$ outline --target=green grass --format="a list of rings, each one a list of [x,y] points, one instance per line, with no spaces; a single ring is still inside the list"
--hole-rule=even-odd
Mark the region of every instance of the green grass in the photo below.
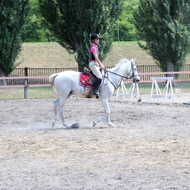
[[[137,44],[137,42],[135,41],[128,42],[122,41],[120,42],[115,42],[114,41],[113,46],[136,46]]]
[[[138,85],[139,89],[139,93],[142,94],[150,94],[152,85],[152,83],[139,83]],[[177,86],[178,87],[174,88],[173,89],[175,93],[175,89],[181,89],[182,92],[190,92],[190,83],[188,82],[179,82],[178,84],[177,82]],[[164,88],[166,84],[167,83],[158,83],[159,89],[160,87],[161,92],[163,92]],[[125,84],[125,86],[128,90],[130,88],[131,84]]]
[[[54,42],[48,43],[44,43],[38,42],[40,43],[25,43],[23,44],[21,53],[17,60],[17,63],[21,62],[21,63],[18,67],[22,68],[26,67],[33,68],[60,68],[77,67],[78,65],[76,61],[75,60],[74,55],[70,54],[62,47],[58,44]],[[138,45],[136,41],[125,42],[121,41],[122,42],[114,42],[112,48],[112,50],[107,54],[105,59],[102,63],[106,66],[111,66],[115,65],[118,61],[119,59],[124,58],[130,59],[132,58],[136,58],[136,64],[139,65],[155,65],[155,62],[151,56],[147,54],[147,52],[141,49]],[[189,64],[190,62],[190,54],[186,59],[186,63]],[[140,42],[143,43],[145,42]]]
[[[51,98],[55,98],[57,97],[53,91],[51,87],[31,87],[29,88],[28,89],[28,99],[36,99]],[[0,92],[0,100],[17,99],[24,99],[24,88],[9,88],[7,89],[1,89]],[[138,84],[139,88],[139,92],[141,95],[146,94],[150,94],[151,90],[151,83],[140,83]],[[177,88],[181,89],[182,92],[190,92],[190,87],[189,83],[183,82],[185,83],[178,83],[178,84]],[[165,86],[165,83],[158,83],[160,89],[162,92]],[[128,91],[131,85],[132,84],[125,84],[125,85]],[[173,88],[175,94],[175,87],[174,89]]]
[[[120,42],[115,42],[114,41],[113,46],[136,46],[134,47],[138,46],[137,41],[133,41],[125,42],[127,41],[122,41]],[[145,42],[140,42],[143,44],[145,44]]]
[[[33,99],[48,98],[50,98],[55,97],[53,91],[51,87],[41,87],[43,88],[39,87],[32,87],[28,89],[28,98]]]
[[[51,98],[56,97],[56,96],[53,91],[52,88],[48,87],[32,87],[28,88],[28,99],[34,99]],[[1,89],[0,94],[0,100],[17,99],[24,99],[24,88],[4,88],[6,89]]]
[[[54,42],[55,43],[25,43],[23,44],[21,53],[17,60],[17,63],[21,62],[21,64],[17,67],[20,68],[28,67],[31,68],[58,68],[75,67],[79,66],[75,60],[74,55],[70,54],[62,47],[58,44]],[[151,65],[155,64],[153,59],[143,50],[137,45],[137,42],[114,42],[112,48],[112,50],[107,54],[106,59],[102,62],[106,66],[112,66],[116,64],[121,58],[128,58],[126,59],[136,58],[138,66],[139,65]]]

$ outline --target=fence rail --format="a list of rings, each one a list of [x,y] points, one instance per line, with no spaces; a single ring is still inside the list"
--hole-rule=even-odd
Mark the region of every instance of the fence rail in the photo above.
[[[77,67],[71,68],[29,68],[25,67],[27,68],[17,68],[11,73],[10,77],[14,77],[31,76],[49,76],[54,73],[57,73],[68,70],[78,71],[78,69]],[[138,73],[161,73],[161,72],[160,68],[156,65],[141,65],[137,66]],[[29,79],[28,80],[28,84],[32,85],[33,84],[49,84],[48,78],[31,78]],[[162,72],[162,74],[153,74],[141,75],[141,81],[146,81],[150,80],[150,77],[164,77],[165,75],[166,74]],[[23,85],[23,79],[7,79],[7,84],[10,85]],[[188,79],[190,79],[190,73],[186,73],[181,75],[180,76],[179,74],[178,79],[182,81]],[[186,64],[183,69],[182,71],[190,71],[190,64]],[[114,67],[112,66],[107,66],[106,68],[108,69]]]
[[[40,84],[42,83],[34,84],[29,84],[29,80],[31,80],[36,79],[34,80],[41,79],[47,79],[50,77],[48,76],[23,76],[17,77],[13,76],[15,77],[0,77],[0,81],[2,78],[2,80],[6,79],[7,80],[14,80],[12,81],[20,80],[22,81],[22,85],[16,84],[18,85],[10,85],[0,86],[0,90],[2,88],[14,88],[23,87],[24,89],[24,98],[27,99],[28,97],[28,87],[50,87],[49,81],[48,84]],[[163,72],[145,73],[139,73],[140,76],[149,76],[149,80],[145,81],[147,80],[142,81],[141,79],[141,83],[150,83],[150,76],[154,76],[168,74],[179,74],[180,76],[183,75],[189,74],[190,76],[190,71],[185,71],[181,72]],[[190,81],[190,79],[185,79],[183,80],[179,79],[175,81]],[[132,81],[130,80],[128,80],[123,83],[132,83]],[[157,82],[159,82],[158,80]]]

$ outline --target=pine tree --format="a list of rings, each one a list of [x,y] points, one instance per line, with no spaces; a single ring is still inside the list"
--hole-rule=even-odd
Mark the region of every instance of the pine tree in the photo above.
[[[58,43],[63,47],[67,49],[69,53],[75,53],[75,58],[78,63],[79,71],[83,70],[84,65],[88,67],[90,36],[94,33],[98,33],[104,39],[102,39],[99,47],[100,59],[103,60],[108,52],[110,51],[111,45],[113,41],[112,34],[113,27],[117,18],[118,8],[118,0],[70,0],[39,0],[39,2],[41,13],[48,22],[50,31],[52,31],[56,38]]]
[[[185,63],[185,58],[189,52],[190,42],[190,21],[190,0],[140,0],[139,6],[137,10],[134,15],[136,23],[136,27],[142,40],[147,43],[144,45],[140,43],[138,44],[144,49],[153,57],[160,68],[164,71],[180,71]],[[175,77],[174,75],[169,75]]]
[[[15,61],[21,49],[22,42],[21,37],[22,37],[23,27],[26,17],[27,16],[29,7],[28,6],[28,0],[0,0],[0,75],[3,76],[7,76],[16,68]]]

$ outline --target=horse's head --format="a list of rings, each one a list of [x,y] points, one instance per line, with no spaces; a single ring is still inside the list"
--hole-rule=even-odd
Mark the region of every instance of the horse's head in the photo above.
[[[132,82],[138,83],[140,81],[140,77],[138,75],[137,69],[135,63],[135,59],[127,60],[129,59],[120,59],[119,63],[116,66],[109,70],[106,71],[113,74],[108,76],[110,77],[105,76],[107,77],[105,78],[109,78],[109,82],[110,80],[113,85],[114,81],[115,79],[118,84],[120,83],[122,79],[131,79],[134,81]],[[114,86],[117,90],[117,85],[115,85]],[[115,78],[114,77],[114,76],[118,78],[117,79]]]
[[[131,68],[129,74],[129,75],[133,82],[138,83],[140,81],[140,77],[138,75],[137,68],[135,64],[136,59],[131,59]]]

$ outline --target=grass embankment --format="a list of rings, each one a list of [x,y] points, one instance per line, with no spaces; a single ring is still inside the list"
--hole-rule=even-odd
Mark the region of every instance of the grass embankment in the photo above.
[[[17,62],[21,62],[21,64],[17,67],[20,68],[28,67],[31,68],[58,68],[73,67],[77,67],[77,64],[74,58],[74,55],[70,55],[67,51],[58,44],[56,43],[24,43],[22,49],[22,51],[19,58],[18,58]],[[107,66],[111,66],[115,65],[118,61],[119,59],[124,58],[130,59],[132,58],[136,58],[136,64],[141,65],[151,65],[155,64],[152,58],[144,51],[138,46],[136,42],[114,42],[112,48],[112,50],[107,54],[106,59],[102,62]]]
[[[77,67],[77,64],[74,58],[74,55],[70,55],[67,51],[58,44],[56,43],[24,43],[22,47],[22,50],[20,55],[17,61],[18,63],[21,62],[21,64],[17,67],[20,68],[28,67],[31,68],[58,68],[73,67]],[[111,66],[115,65],[118,61],[119,59],[124,58],[130,59],[132,58],[136,58],[136,64],[139,65],[155,65],[155,63],[151,56],[149,55],[137,45],[137,42],[114,42],[113,45],[112,50],[107,54],[106,59],[102,62],[107,66]],[[187,55],[186,63],[190,63],[190,54],[188,57]]]

